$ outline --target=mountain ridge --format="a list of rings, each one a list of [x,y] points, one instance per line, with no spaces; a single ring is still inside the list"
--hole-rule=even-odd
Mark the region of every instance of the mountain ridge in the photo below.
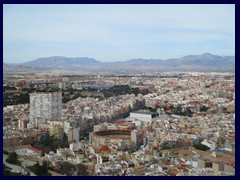
[[[32,61],[29,61],[21,64],[21,66],[25,67],[45,69],[53,69],[57,70],[60,69],[91,72],[98,73],[102,71],[107,72],[130,72],[128,71],[135,72],[168,71],[193,71],[197,70],[204,71],[204,70],[209,71],[225,71],[235,71],[235,56],[223,56],[215,55],[208,53],[204,53],[199,55],[189,55],[178,58],[168,59],[164,60],[160,59],[146,59],[140,58],[130,59],[125,61],[111,62],[102,62],[97,60],[93,58],[85,57],[76,57],[70,58],[62,56],[56,56],[39,58]],[[11,65],[5,64],[7,65],[5,69],[11,68]]]

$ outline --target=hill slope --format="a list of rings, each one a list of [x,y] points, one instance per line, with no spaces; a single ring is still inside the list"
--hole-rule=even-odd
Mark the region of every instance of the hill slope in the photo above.
[[[12,69],[17,70],[17,68],[23,69],[26,68],[34,69],[59,70],[65,70],[76,71],[93,74],[99,73],[103,74],[108,73],[119,73],[123,74],[136,73],[141,73],[175,71],[230,71],[235,72],[235,56],[223,56],[213,55],[209,53],[205,53],[200,55],[190,55],[179,58],[165,60],[157,59],[133,59],[125,61],[119,62],[103,62],[95,60],[96,59],[86,57],[70,58],[59,56],[40,58],[35,60],[24,63],[22,65],[13,67],[8,65],[4,64],[4,72]]]

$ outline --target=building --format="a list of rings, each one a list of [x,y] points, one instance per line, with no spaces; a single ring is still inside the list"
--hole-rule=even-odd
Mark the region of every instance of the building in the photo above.
[[[135,129],[131,131],[131,139],[135,146],[136,144],[137,146],[142,144],[143,142],[143,133]]]
[[[79,142],[80,134],[80,128],[78,127],[79,128],[74,127],[70,127],[72,128],[69,128],[67,135],[68,135],[68,142],[72,143],[75,142],[73,143],[78,143]]]
[[[100,147],[104,145],[114,145],[121,149],[122,148],[130,147],[131,141],[131,131],[129,130],[113,129],[115,130],[103,130],[92,132],[89,135],[89,140],[92,145],[96,147]]]
[[[56,139],[62,139],[64,134],[64,130],[62,126],[60,125],[53,125],[49,126],[49,129],[48,129],[50,136],[52,136]]]
[[[30,96],[30,123],[35,125],[33,126],[36,128],[40,127],[39,126],[39,124],[46,123],[47,120],[51,120],[53,119],[60,118],[62,113],[62,96],[61,92],[56,92],[52,93],[31,93]]]
[[[42,151],[36,148],[34,148],[30,145],[27,145],[23,146],[17,146],[15,147],[15,151],[17,155],[28,156],[41,156],[42,152]]]
[[[200,143],[210,148],[210,151],[214,151],[216,148],[216,143],[212,141],[209,141],[205,139],[205,140]]]
[[[159,115],[159,114],[155,112],[143,111],[134,111],[136,112],[132,112],[131,111],[130,116],[129,118],[136,119],[147,123],[151,123],[154,122]]]

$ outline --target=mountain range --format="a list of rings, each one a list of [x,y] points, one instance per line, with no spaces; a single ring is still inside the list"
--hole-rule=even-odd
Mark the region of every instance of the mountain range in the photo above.
[[[29,71],[27,70],[35,71],[33,70],[44,71],[48,70],[55,71],[61,70],[74,71],[78,71],[83,73],[96,74],[122,73],[125,74],[160,72],[173,71],[202,71],[206,72],[211,71],[228,71],[235,72],[235,56],[222,56],[214,55],[209,53],[205,53],[200,55],[190,55],[179,58],[169,59],[165,60],[159,59],[133,59],[125,61],[113,62],[104,62],[98,61],[92,58],[84,57],[69,58],[60,56],[49,57],[41,58],[31,61],[26,62],[19,65],[14,66],[9,64],[3,64],[3,68],[4,72],[17,71]]]

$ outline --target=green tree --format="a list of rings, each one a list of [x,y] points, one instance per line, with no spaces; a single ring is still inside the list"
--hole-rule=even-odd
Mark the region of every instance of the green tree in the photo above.
[[[195,148],[203,151],[207,151],[211,149],[207,146],[200,143],[194,145]]]
[[[63,174],[69,176],[73,175],[73,172],[77,169],[75,168],[77,167],[72,164],[68,162],[64,162],[60,164],[59,165],[59,166],[57,171],[61,174]]]
[[[224,137],[221,136],[217,138],[217,143],[219,147],[223,147],[225,142],[226,141]]]
[[[66,135],[65,131],[62,139],[62,147],[65,147],[63,148],[68,147],[69,147],[68,138],[67,133]]]
[[[48,167],[47,162],[43,162],[43,165],[41,165],[38,163],[32,166],[28,167],[32,172],[38,176],[51,176],[51,175],[48,171]]]
[[[77,175],[80,176],[87,176],[88,175],[86,166],[82,164],[78,164],[76,165],[77,169]]]
[[[10,164],[20,165],[21,163],[18,159],[18,157],[16,153],[17,152],[11,152],[6,160],[6,162],[8,162]]]
[[[51,135],[50,137],[50,134],[47,130],[47,133],[43,139],[42,138],[41,144],[46,145],[44,146],[49,146],[53,144],[54,143],[54,139]]]
[[[16,87],[7,86],[3,86],[3,91],[5,92],[7,90],[17,90]]]
[[[203,105],[203,106],[200,107],[200,112],[206,112],[209,108]]]
[[[64,148],[69,147],[68,138],[66,134],[64,132],[64,135],[62,139],[60,140],[53,138],[55,137],[50,136],[49,132],[47,132],[47,134],[39,141],[33,143],[32,146],[36,148],[40,149],[45,152],[53,151],[56,152],[56,150],[60,147]]]
[[[45,152],[46,151],[42,150],[42,156],[45,156]]]

